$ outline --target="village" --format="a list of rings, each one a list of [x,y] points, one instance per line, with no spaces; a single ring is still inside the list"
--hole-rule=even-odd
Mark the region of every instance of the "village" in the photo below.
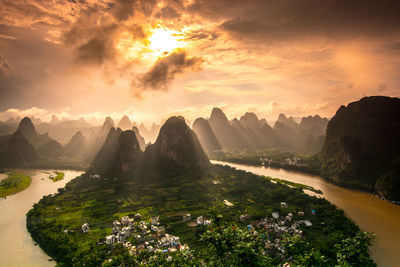
[[[259,220],[254,221],[247,225],[247,230],[256,232],[257,231],[261,232],[263,236],[267,239],[265,242],[265,247],[269,252],[271,254],[284,254],[284,250],[281,244],[281,237],[285,235],[296,235],[302,237],[304,232],[298,227],[303,224],[307,227],[312,227],[312,222],[305,218],[305,213],[302,211],[297,212],[297,216],[301,220],[294,220],[294,216],[291,212],[286,215],[281,215],[276,211],[272,213],[271,217],[263,218]],[[250,222],[251,219],[249,215],[246,214],[239,217],[240,222],[243,223]],[[281,208],[285,209],[289,206],[284,202],[280,202]],[[316,210],[311,210],[311,215],[316,215]]]
[[[112,234],[107,236],[101,243],[109,245],[112,250],[118,243],[127,249],[131,255],[136,255],[145,250],[149,252],[162,253],[170,253],[178,251],[190,249],[187,244],[181,244],[179,237],[167,233],[165,226],[161,225],[159,217],[153,217],[149,220],[143,220],[141,214],[135,214],[132,219],[128,216],[124,216],[119,220],[114,220],[112,224]],[[284,234],[303,236],[303,231],[298,227],[303,224],[307,227],[312,227],[311,221],[306,219],[303,211],[297,212],[297,217],[301,220],[294,220],[292,212],[282,216],[276,211],[269,217],[254,221],[251,221],[251,216],[246,214],[240,215],[238,219],[241,224],[245,225],[247,230],[251,231],[255,234],[261,233],[266,239],[265,244],[265,248],[271,254],[283,254],[284,250],[281,244],[281,238]],[[182,216],[182,222],[187,223],[188,227],[205,226],[212,225],[212,221],[200,216],[193,220],[191,214],[186,214]],[[88,233],[90,229],[88,222],[82,225],[82,233]],[[281,208],[285,209],[289,207],[285,202],[281,202]],[[316,211],[312,209],[311,214],[315,215]]]
[[[259,160],[262,166],[276,166],[276,165],[301,167],[307,166],[303,163],[302,164],[302,159],[299,157],[289,157],[285,159],[281,160],[278,160],[266,157],[260,157]]]

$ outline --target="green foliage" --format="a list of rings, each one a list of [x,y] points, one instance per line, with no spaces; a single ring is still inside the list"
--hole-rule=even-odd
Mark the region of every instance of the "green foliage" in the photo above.
[[[266,177],[267,179],[283,184],[296,188],[300,189],[304,189],[309,190],[316,193],[321,194],[322,194],[322,191],[320,190],[318,190],[310,186],[304,185],[305,184],[296,183],[284,180],[278,178]]]
[[[28,176],[22,173],[10,173],[7,178],[0,181],[0,197],[4,197],[10,195],[15,194],[25,189],[30,186],[31,182],[31,178]]]
[[[398,196],[400,196],[400,179],[398,179],[398,178],[400,174],[397,174],[393,172],[392,173],[384,175],[381,176],[377,181],[375,185],[375,190],[380,193],[385,197],[389,199],[398,199]]]
[[[118,258],[118,264],[124,267],[124,253],[108,254],[108,248],[96,243],[111,233],[112,221],[124,215],[133,215],[139,212],[145,220],[153,216],[160,216],[161,223],[167,227],[167,232],[180,237],[181,242],[188,244],[193,251],[193,256],[177,254],[172,260],[164,254],[159,261],[184,265],[197,265],[194,260],[204,261],[208,259],[212,267],[219,264],[256,265],[269,264],[270,255],[258,254],[262,245],[262,239],[247,232],[236,222],[240,214],[249,214],[254,220],[270,216],[273,211],[277,211],[281,214],[294,213],[296,219],[297,211],[304,211],[307,218],[313,223],[313,227],[302,227],[305,239],[310,245],[305,261],[317,262],[319,252],[331,263],[336,261],[336,254],[332,249],[333,245],[346,238],[353,238],[359,230],[355,224],[344,216],[343,211],[337,209],[324,199],[308,196],[300,190],[278,183],[274,183],[262,177],[225,166],[213,165],[209,175],[194,178],[188,175],[155,180],[142,176],[121,177],[115,181],[109,176],[95,179],[86,174],[71,181],[54,196],[44,196],[27,215],[27,228],[36,242],[52,257],[60,264],[75,264],[81,267],[83,262],[93,262],[85,266],[97,266],[114,256]],[[191,213],[193,219],[201,215],[213,220],[212,227],[191,227],[182,221],[182,214]],[[89,223],[91,229],[87,235],[81,232],[82,223]],[[290,206],[286,209],[281,209],[280,204],[282,200]],[[235,204],[231,207],[224,205],[224,198]],[[135,259],[139,263],[144,259],[148,264],[151,258]],[[225,259],[219,259],[218,255],[230,255]],[[316,215],[311,215],[312,208],[318,211]],[[215,207],[213,212],[208,213],[210,207]],[[221,214],[223,219],[218,219],[217,214]],[[231,225],[237,225],[236,231]],[[216,179],[219,183],[213,184]],[[272,258],[274,265],[276,259]]]
[[[374,238],[374,236],[372,233],[364,232],[359,232],[353,237],[349,237],[334,245],[335,251],[336,251],[338,264],[343,267],[354,266],[377,266],[369,256],[369,252],[368,249],[371,245]]]
[[[228,152],[224,154],[214,154],[210,155],[210,158],[217,160],[230,162],[234,163],[250,165],[255,166],[262,166],[261,158],[269,159],[265,163],[265,165],[275,168],[281,168],[290,170],[294,170],[306,173],[315,174],[319,174],[320,170],[321,162],[319,159],[318,154],[313,155],[305,154],[286,149],[268,149],[256,152],[242,151],[240,153]],[[294,159],[294,158],[298,159],[298,163],[295,165],[287,163],[286,159]]]
[[[277,257],[267,252],[264,245],[268,238],[264,233],[246,230],[243,226],[225,222],[220,214],[212,217],[214,223],[201,235],[201,240],[207,246],[196,250],[182,250],[170,253],[149,252],[145,250],[137,255],[130,255],[128,251],[119,244],[110,253],[106,253],[105,246],[100,246],[99,248],[93,247],[90,251],[74,261],[74,266],[98,266],[102,264],[107,267],[128,266],[239,266],[279,266],[286,262],[290,262],[291,266],[376,266],[368,255],[368,247],[373,239],[372,234],[359,232],[353,237],[340,240],[333,246],[337,256],[331,260],[318,249],[314,247],[305,239],[299,236],[283,236],[282,243],[284,250],[284,255]]]
[[[264,243],[265,241],[262,236],[253,231],[248,231],[233,224],[222,224],[217,221],[212,226],[208,227],[202,236],[200,240],[208,245],[206,256],[207,254],[206,260],[213,266],[268,266],[272,265],[272,260],[269,255],[265,253],[261,253],[264,249]]]
[[[285,250],[285,254],[287,258],[291,258],[291,263],[295,266],[327,266],[328,262],[327,257],[322,254],[319,250],[312,247],[310,243],[300,237],[296,235],[297,236],[288,236],[282,240],[283,242]]]
[[[60,181],[60,180],[64,179],[65,174],[62,172],[54,172],[54,174],[50,174],[49,176],[49,180],[50,179],[54,182]]]

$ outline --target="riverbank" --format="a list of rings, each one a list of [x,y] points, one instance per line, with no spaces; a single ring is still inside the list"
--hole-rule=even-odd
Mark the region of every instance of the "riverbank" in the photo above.
[[[278,177],[284,180],[311,186],[323,192],[322,196],[342,210],[344,210],[346,216],[355,221],[363,231],[375,232],[376,236],[376,240],[371,248],[371,254],[373,258],[378,264],[378,266],[389,267],[393,266],[400,261],[400,255],[398,252],[398,244],[400,241],[400,230],[398,226],[400,223],[400,206],[380,199],[372,195],[356,190],[340,187],[328,182],[319,176],[307,174],[290,170],[278,169],[267,167],[260,167],[217,161],[212,161],[212,163],[226,165],[259,175],[274,177]]]
[[[19,169],[10,171],[17,172],[22,172],[31,177],[31,185],[24,190],[16,194],[8,196],[7,198],[0,201],[0,228],[0,266],[19,266],[42,267],[50,267],[55,265],[55,262],[49,262],[49,256],[45,254],[39,246],[35,245],[30,235],[26,229],[26,214],[33,206],[36,202],[40,200],[43,196],[56,193],[58,189],[64,187],[67,182],[80,175],[83,172],[62,170],[65,174],[64,179],[55,183],[48,179],[48,174],[44,173],[45,170]],[[56,169],[55,171],[61,171]]]
[[[95,178],[86,174],[72,181],[56,195],[43,197],[27,215],[27,226],[34,239],[49,255],[60,263],[83,262],[96,259],[101,263],[108,259],[110,246],[104,245],[105,237],[111,235],[113,231],[111,221],[120,219],[126,215],[134,217],[138,212],[144,221],[157,216],[167,232],[175,236],[179,236],[181,244],[188,244],[190,248],[200,251],[209,245],[200,240],[200,236],[207,228],[190,226],[181,216],[190,213],[193,218],[204,216],[207,220],[210,209],[216,209],[228,223],[238,223],[240,214],[248,214],[253,221],[265,218],[276,212],[283,215],[282,220],[290,213],[294,220],[310,220],[309,226],[301,226],[302,235],[320,255],[324,255],[331,265],[337,264],[337,252],[331,248],[335,244],[341,244],[343,239],[355,237],[360,229],[339,210],[324,199],[307,195],[297,187],[293,188],[257,175],[226,167],[212,165],[209,175],[194,177],[188,174],[168,179],[156,179],[152,177],[126,177],[122,180],[116,180],[111,183],[100,177]],[[90,228],[89,233],[83,233],[82,226],[87,224]],[[151,240],[152,235],[149,230],[142,238]],[[135,236],[130,242],[136,245]]]
[[[18,173],[12,172],[8,174],[8,178],[4,179],[0,181],[0,198],[7,197],[7,196],[15,194],[24,190],[30,186],[31,182],[31,177],[28,176],[22,173]]]
[[[216,161],[227,162],[235,164],[241,164],[249,166],[260,167],[269,167],[277,169],[284,169],[284,170],[300,172],[300,173],[312,175],[317,175],[328,182],[337,186],[362,192],[363,193],[369,194],[375,197],[388,202],[396,205],[400,205],[400,201],[394,201],[386,198],[380,193],[373,190],[369,189],[369,187],[361,187],[356,184],[342,182],[334,179],[330,178],[322,173],[319,168],[306,166],[308,164],[315,165],[314,163],[310,163],[313,157],[299,158],[302,165],[293,165],[282,162],[275,160],[270,161],[266,160],[265,161],[261,160],[259,156],[251,156],[249,157],[220,157],[220,159],[215,159]]]
[[[53,182],[57,182],[65,178],[64,177],[65,174],[62,172],[55,171],[54,173],[49,175],[49,180],[50,178]]]

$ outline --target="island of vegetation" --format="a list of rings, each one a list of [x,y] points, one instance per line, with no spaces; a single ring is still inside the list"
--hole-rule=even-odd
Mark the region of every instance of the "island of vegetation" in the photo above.
[[[49,175],[49,179],[50,179],[54,182],[60,181],[60,180],[64,179],[65,174],[63,172],[59,172],[57,171]]]
[[[7,178],[0,181],[0,198],[6,197],[6,196],[18,193],[19,192],[24,190],[30,186],[31,182],[31,178],[28,176],[22,173],[16,173],[10,172],[12,173],[9,173]]]
[[[164,265],[187,266],[277,266],[285,263],[294,266],[375,266],[368,251],[374,236],[363,232],[337,208],[324,199],[305,194],[300,186],[290,186],[226,166],[210,164],[195,135],[182,118],[174,117],[168,120],[161,129],[156,142],[141,152],[134,132],[111,128],[105,143],[87,172],[71,181],[56,194],[43,197],[27,214],[27,228],[35,241],[61,266],[135,266],[139,265],[156,266]]]

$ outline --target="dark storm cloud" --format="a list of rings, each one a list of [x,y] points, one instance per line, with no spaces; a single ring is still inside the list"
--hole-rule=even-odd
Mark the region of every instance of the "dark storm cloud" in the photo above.
[[[188,57],[185,51],[181,50],[180,51],[174,52],[167,56],[162,58],[159,58],[149,70],[143,76],[139,78],[140,83],[139,86],[146,90],[166,90],[170,82],[174,79],[176,75],[190,69],[199,69],[201,64],[204,61],[199,57]]]
[[[83,10],[76,22],[72,26],[64,35],[64,42],[75,49],[75,56],[78,62],[94,64],[102,64],[110,60],[114,59],[117,54],[116,43],[116,35],[123,31],[128,32],[132,34],[133,39],[139,40],[146,37],[142,26],[130,22],[128,23],[124,22],[135,16],[136,12],[140,12],[143,14],[151,14],[156,1],[122,0],[118,0],[111,3],[106,7],[100,6],[89,7]]]
[[[7,61],[4,57],[0,55],[0,96],[1,94],[0,101],[0,106],[3,107],[8,106],[12,102],[14,97],[19,95],[19,85],[23,84],[23,80],[22,77],[18,77],[14,71],[13,68]]]
[[[113,57],[115,52],[114,49],[113,44],[111,39],[104,37],[92,37],[89,41],[78,48],[78,59],[85,62],[90,63],[94,63],[99,64],[103,63],[104,60],[109,59]]]
[[[10,1],[4,0],[0,0],[0,23],[3,24],[19,25],[20,24],[30,24],[37,23],[41,22],[49,24],[57,24],[59,25],[68,23],[64,17],[59,14],[49,11],[52,7],[52,3],[50,1],[44,0],[28,1],[30,0],[16,0]]]
[[[238,37],[248,37],[256,39],[288,39],[318,36],[340,38],[363,36],[389,36],[400,32],[400,1],[394,0],[357,0],[353,1],[335,0],[326,1],[316,0],[278,1],[269,0],[235,1],[236,0],[204,1],[199,0],[189,7],[190,11],[205,18],[224,21],[221,25],[221,29],[229,32]]]
[[[161,9],[155,16],[163,19],[173,19],[180,18],[181,15],[177,12],[177,10],[171,7],[167,6],[166,6],[162,8]]]
[[[3,93],[12,89],[13,80],[14,80],[13,70],[9,63],[7,62],[3,56],[0,56],[0,91],[3,95]]]
[[[185,35],[184,40],[187,41],[207,40],[215,40],[220,35],[215,31],[202,30],[204,29],[200,30],[198,30],[190,31],[186,32]]]
[[[125,20],[132,16],[134,11],[134,5],[136,1],[134,0],[117,0],[116,2],[111,5],[112,12],[115,18],[119,20]]]
[[[117,0],[114,2],[110,3],[110,8],[111,12],[116,19],[120,21],[123,21],[128,19],[134,15],[136,11],[140,11],[141,12],[146,16],[148,16],[152,14],[154,8],[158,1],[156,0]]]
[[[105,60],[112,59],[115,55],[116,52],[114,44],[114,35],[118,29],[117,25],[113,24],[114,25],[110,25],[98,28],[94,33],[91,38],[79,46],[77,48],[77,59],[82,62],[98,64],[102,64]]]

